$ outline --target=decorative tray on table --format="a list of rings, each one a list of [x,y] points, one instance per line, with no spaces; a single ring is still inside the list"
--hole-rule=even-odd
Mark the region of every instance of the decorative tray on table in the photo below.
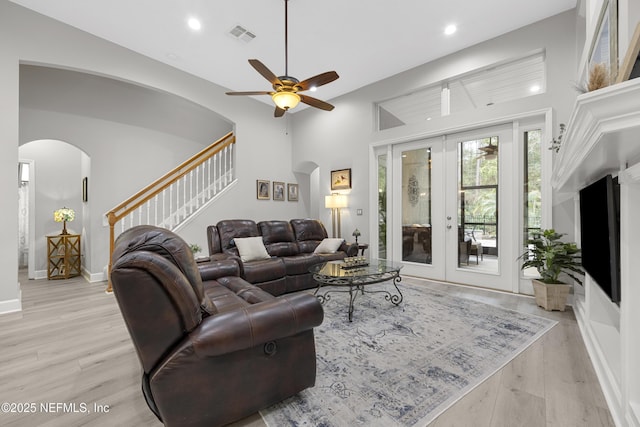
[[[366,258],[362,256],[357,256],[353,257],[345,257],[342,264],[339,265],[343,269],[351,269],[364,267],[369,265],[369,264]]]

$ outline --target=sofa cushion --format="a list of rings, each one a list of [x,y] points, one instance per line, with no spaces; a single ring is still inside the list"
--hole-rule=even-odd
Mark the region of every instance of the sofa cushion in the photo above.
[[[315,248],[314,253],[319,254],[331,254],[336,253],[344,241],[344,239],[340,238],[326,238],[321,241],[319,245]]]
[[[308,254],[300,254],[295,256],[285,257],[282,258],[283,263],[284,263],[287,276],[305,274],[309,272],[309,268],[314,265],[322,262],[325,260],[321,257],[313,254],[306,253]]]
[[[321,221],[313,219],[292,219],[290,222],[295,234],[296,239],[300,253],[309,253],[313,252],[320,242],[328,236],[325,228]]]
[[[272,221],[262,221],[257,224],[259,228],[266,248],[270,255],[279,257],[297,255],[299,251],[295,238],[295,234],[291,225],[288,221],[283,221],[276,220]]]
[[[208,315],[217,313],[215,307],[205,294],[203,287],[201,276],[191,250],[185,241],[176,234],[168,230],[149,225],[141,225],[129,229],[120,234],[115,243],[112,259],[116,260],[125,254],[140,251],[156,253],[174,264],[184,275],[198,298],[202,312]]]
[[[243,278],[253,284],[284,278],[286,276],[286,272],[284,264],[281,258],[268,258],[270,259],[265,259],[248,262],[243,262]]]
[[[225,220],[219,221],[216,225],[220,239],[220,244],[222,251],[235,255],[239,255],[237,248],[234,243],[236,238],[253,237],[260,236],[259,230],[255,221],[237,219],[239,220]]]
[[[297,242],[310,240],[315,241],[321,241],[328,236],[325,228],[321,221],[313,219],[292,219],[290,222],[294,231]]]
[[[269,259],[270,257],[260,236],[255,236],[257,237],[234,238],[234,243],[237,248],[242,261],[247,262],[264,259]]]
[[[250,304],[254,304],[276,298],[272,295],[238,277],[231,276],[219,279],[218,282],[225,287]]]

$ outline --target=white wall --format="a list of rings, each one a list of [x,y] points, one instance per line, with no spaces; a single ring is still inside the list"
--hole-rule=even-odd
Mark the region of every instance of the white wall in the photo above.
[[[167,144],[167,138],[162,138],[158,148],[138,147],[123,138],[155,132],[136,124],[105,122],[88,111],[83,116],[71,112],[46,110],[49,106],[23,106],[21,119],[28,120],[29,126],[20,128],[19,139],[19,88],[20,64],[42,65],[80,71],[113,78],[176,95],[219,114],[235,125],[239,182],[210,215],[200,217],[200,222],[193,224],[194,230],[184,229],[183,233],[201,236],[199,243],[204,246],[204,226],[223,218],[236,217],[289,218],[303,205],[286,202],[258,201],[255,196],[255,179],[263,179],[296,182],[291,165],[291,137],[287,132],[286,119],[274,120],[272,108],[248,97],[226,97],[224,88],[160,63],[4,0],[0,0],[0,112],[0,187],[5,205],[0,214],[0,221],[6,226],[5,243],[0,250],[0,268],[3,274],[0,284],[0,312],[20,308],[17,275],[17,200],[15,193],[17,182],[18,143],[42,138],[63,139],[75,145],[84,144],[83,150],[91,157],[90,200],[114,197],[102,206],[92,206],[90,217],[91,247],[104,249],[93,251],[90,263],[94,273],[107,263],[107,227],[101,226],[104,205],[110,207],[133,193],[128,184],[131,180],[148,182],[153,174],[149,164],[170,165],[180,156]],[[114,140],[101,136],[102,131],[120,133],[124,136],[113,148]],[[53,134],[52,130],[69,137],[63,138]],[[78,125],[63,129],[62,123]],[[155,131],[160,136],[170,131]],[[90,140],[79,139],[90,134]],[[123,163],[113,160],[117,158],[125,159]]]
[[[362,88],[331,101],[337,107],[331,113],[310,109],[295,113],[293,157],[294,166],[312,160],[320,166],[320,194],[330,193],[329,173],[331,169],[352,168],[353,188],[349,196],[349,207],[343,216],[342,229],[349,236],[356,227],[363,232],[362,241],[369,242],[369,220],[377,218],[377,213],[367,212],[369,205],[369,161],[369,145],[417,139],[424,135],[433,135],[477,123],[522,112],[534,111],[550,107],[554,108],[554,136],[559,123],[567,121],[577,92],[572,87],[576,71],[575,29],[576,17],[572,10],[507,34]],[[545,49],[547,64],[547,93],[436,119],[420,124],[397,127],[380,132],[375,131],[374,102],[412,91],[454,76],[502,61],[519,57],[540,49]],[[554,222],[563,231],[573,234],[573,227],[562,218],[554,218]],[[329,211],[320,207],[320,218],[329,222]],[[364,209],[364,216],[355,216],[358,208]]]

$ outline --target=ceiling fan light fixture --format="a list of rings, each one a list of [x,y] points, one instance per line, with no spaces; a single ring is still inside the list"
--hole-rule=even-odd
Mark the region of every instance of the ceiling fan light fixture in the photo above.
[[[288,110],[296,107],[299,103],[301,99],[299,95],[293,92],[285,91],[280,91],[272,94],[272,99],[276,105],[280,108],[284,110]]]

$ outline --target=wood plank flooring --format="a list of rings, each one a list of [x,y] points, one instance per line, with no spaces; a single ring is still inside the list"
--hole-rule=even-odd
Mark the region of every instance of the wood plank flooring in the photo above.
[[[146,406],[140,390],[140,365],[113,295],[104,294],[105,283],[90,284],[79,278],[58,281],[30,280],[21,272],[23,312],[0,315],[0,402],[15,403],[14,410],[20,409],[23,413],[0,413],[0,426],[147,426],[154,427],[162,425]],[[546,312],[536,306],[533,299],[472,288],[435,283],[411,278],[403,279],[438,288],[463,297],[556,319],[560,323],[512,361],[431,422],[432,427],[548,426],[553,427],[614,426],[572,312]],[[257,414],[233,424],[237,427],[265,427]],[[34,408],[31,414],[23,412]]]

